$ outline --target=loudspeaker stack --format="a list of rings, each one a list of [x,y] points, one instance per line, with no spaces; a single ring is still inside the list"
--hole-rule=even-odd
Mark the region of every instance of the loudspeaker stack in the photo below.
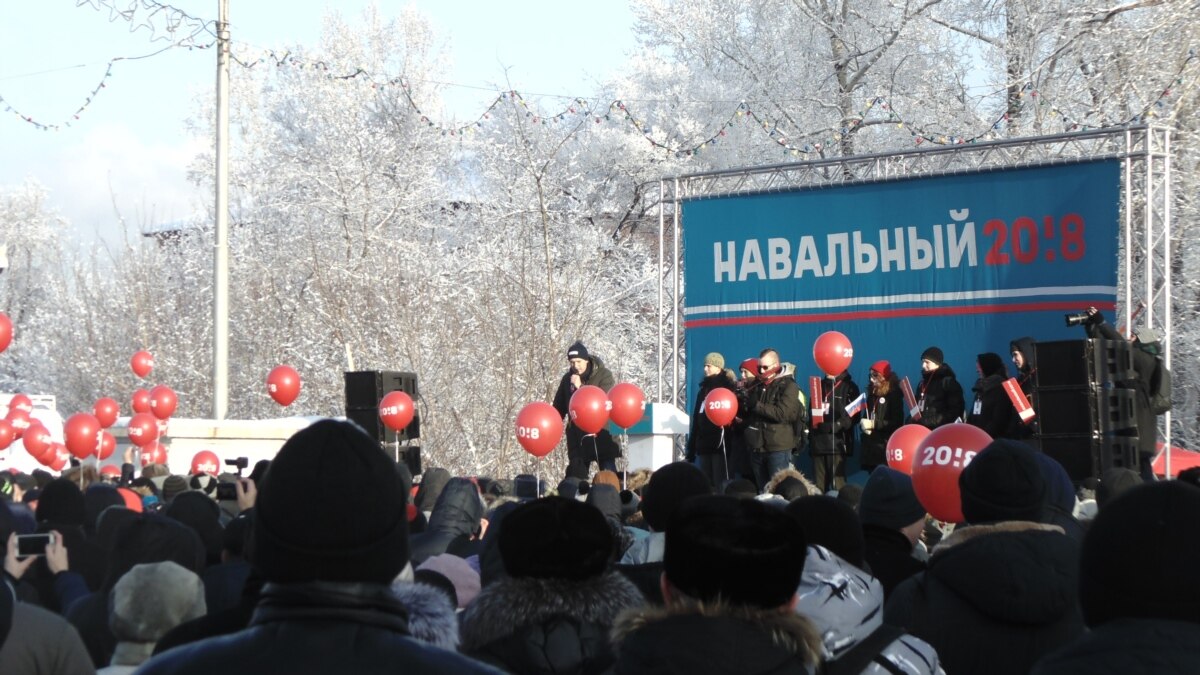
[[[383,448],[389,452],[397,451],[397,461],[404,461],[414,476],[421,473],[420,447],[409,443],[420,437],[420,416],[414,412],[413,422],[398,432],[386,427],[379,416],[379,404],[385,395],[394,391],[403,391],[413,399],[414,405],[418,399],[417,374],[411,372],[375,371],[344,372],[346,418],[358,424],[379,442]]]
[[[1037,414],[1039,432],[1035,440],[1046,454],[1058,460],[1075,482],[1099,475],[1109,468],[1119,467],[1137,470],[1136,392],[1122,385],[1135,377],[1130,346],[1127,342],[1097,339],[1035,343],[1036,372],[1032,404]]]

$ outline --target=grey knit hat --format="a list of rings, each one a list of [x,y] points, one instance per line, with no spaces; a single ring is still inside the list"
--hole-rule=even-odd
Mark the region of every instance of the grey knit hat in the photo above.
[[[123,642],[154,643],[176,626],[206,614],[206,607],[203,582],[195,573],[174,562],[166,561],[156,563],[135,565],[117,581],[109,596],[109,625],[117,640]]]

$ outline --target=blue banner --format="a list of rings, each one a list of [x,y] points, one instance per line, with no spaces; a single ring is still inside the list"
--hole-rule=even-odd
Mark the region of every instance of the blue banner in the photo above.
[[[1008,362],[1010,340],[1027,335],[1039,341],[1084,338],[1083,328],[1065,326],[1064,315],[1094,304],[1112,319],[1117,290],[1120,177],[1120,161],[1101,161],[756,195],[689,200],[682,204],[688,396],[694,395],[705,353],[721,352],[730,368],[767,347],[777,348],[783,361],[796,364],[798,385],[805,391],[808,376],[820,374],[812,358],[812,345],[819,334],[833,329],[846,334],[855,349],[850,374],[863,385],[871,363],[887,359],[901,378],[908,374],[914,385],[920,380],[920,354],[929,346],[939,346],[969,393],[978,353],[997,352]]]

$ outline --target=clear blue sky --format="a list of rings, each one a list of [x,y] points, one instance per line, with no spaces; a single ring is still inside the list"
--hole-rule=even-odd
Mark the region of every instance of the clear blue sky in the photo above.
[[[187,184],[185,168],[200,146],[186,136],[183,123],[192,110],[194,96],[215,86],[215,50],[173,49],[146,59],[117,61],[108,80],[102,79],[110,58],[147,55],[167,46],[138,25],[150,17],[141,11],[132,24],[86,1],[79,8],[70,0],[39,0],[7,4],[0,28],[0,98],[0,186],[8,188],[32,177],[51,191],[49,202],[74,224],[74,233],[85,239],[115,233],[113,201],[134,230],[198,213],[212,196]],[[509,79],[518,91],[587,96],[623,62],[634,45],[628,0],[596,0],[585,4],[558,0],[414,0],[404,3],[379,0],[380,14],[393,17],[410,4],[428,17],[438,38],[447,44],[453,62],[449,80],[467,86],[448,89],[446,98],[457,115],[471,117],[495,96],[473,88]],[[233,46],[282,47],[294,43],[316,44],[323,17],[331,6],[353,23],[371,3],[365,0],[229,0]],[[205,20],[216,19],[218,1],[178,0],[170,5]],[[8,105],[42,123],[61,125],[59,130],[41,130],[4,111]],[[71,116],[101,80],[106,85],[76,120]],[[90,0],[96,4],[130,7],[130,0]]]

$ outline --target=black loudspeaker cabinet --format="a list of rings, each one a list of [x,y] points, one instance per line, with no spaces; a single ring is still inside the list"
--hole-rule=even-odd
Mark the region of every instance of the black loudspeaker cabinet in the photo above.
[[[1034,349],[1036,366],[1035,387],[1081,387],[1093,385],[1101,386],[1135,378],[1132,360],[1132,353],[1129,342],[1099,339],[1037,342]]]
[[[1136,393],[1133,389],[1086,386],[1082,387],[1040,388],[1034,390],[1032,404],[1037,414],[1039,433],[1047,435],[1107,435],[1136,429],[1135,401]]]
[[[355,371],[344,373],[345,387],[346,417],[361,426],[382,444],[387,444],[418,439],[420,434],[420,416],[415,414],[412,422],[399,433],[385,426],[379,416],[379,403],[385,395],[393,391],[403,391],[413,398],[415,404],[418,397],[417,377],[415,373],[391,371]]]
[[[1125,468],[1138,471],[1137,452],[1138,436],[1092,436],[1079,434],[1077,435],[1042,435],[1037,439],[1043,452],[1058,461],[1066,470],[1073,482],[1079,483],[1088,478],[1098,477],[1105,471],[1112,468]]]

